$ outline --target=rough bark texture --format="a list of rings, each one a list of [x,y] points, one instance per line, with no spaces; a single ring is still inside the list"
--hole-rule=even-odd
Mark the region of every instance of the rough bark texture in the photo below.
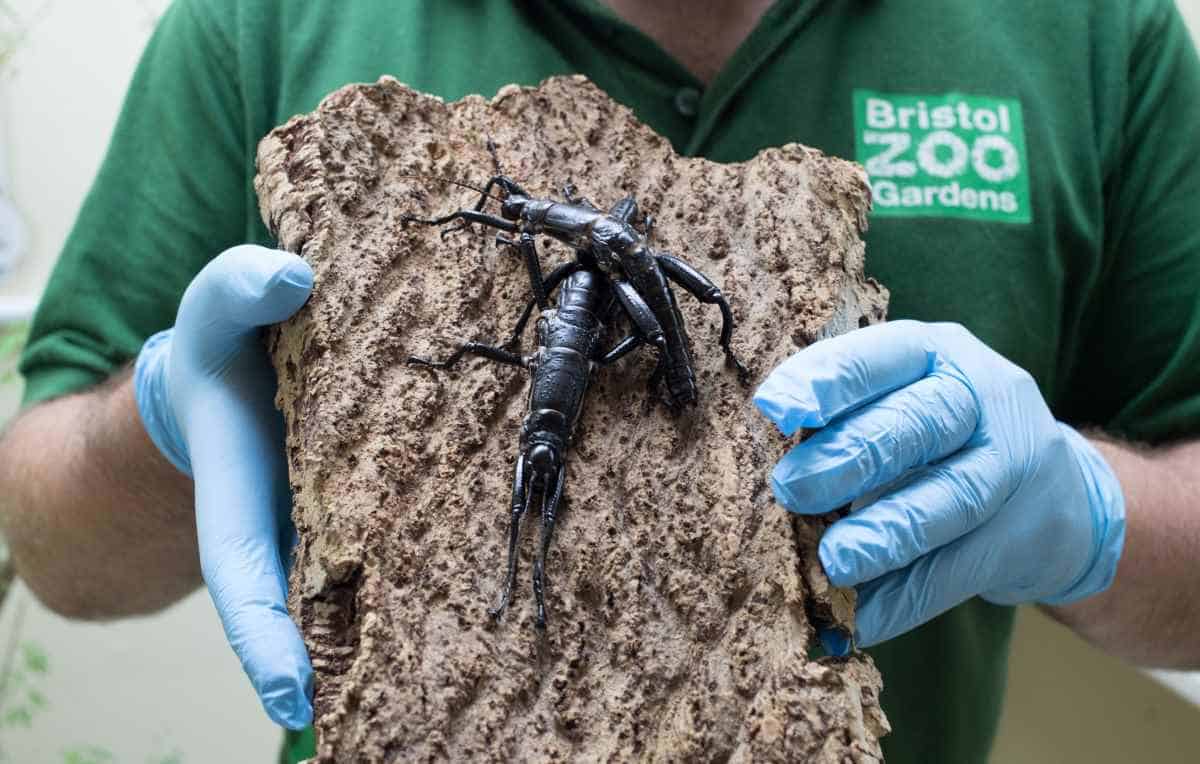
[[[867,657],[808,659],[816,619],[850,627],[852,600],[828,586],[813,550],[820,526],[794,519],[774,503],[766,477],[789,443],[757,412],[716,346],[720,314],[677,290],[694,348],[702,401],[676,417],[644,391],[653,360],[648,351],[596,372],[568,461],[564,508],[548,564],[549,629],[535,631],[529,578],[538,522],[527,523],[514,602],[499,624],[486,615],[501,586],[511,480],[528,381],[527,372],[474,358],[441,375],[403,363],[408,354],[444,356],[458,339],[505,337],[529,295],[522,264],[479,227],[440,239],[436,229],[400,225],[402,213],[440,213],[472,204],[478,194],[418,174],[482,182],[492,171],[485,138],[494,138],[504,170],[534,194],[554,196],[568,179],[602,208],[631,191],[658,220],[656,244],[704,269],[730,298],[736,316],[735,349],[752,365],[755,383],[787,356],[819,337],[883,318],[887,291],[862,275],[869,190],[859,167],[794,144],[764,151],[750,161],[730,166],[676,156],[669,145],[583,78],[572,77],[447,104],[387,79],[335,91],[313,112],[276,129],[260,144],[257,185],[264,218],[285,248],[302,253],[316,270],[316,288],[307,306],[270,339],[280,383],[299,536],[289,604],[304,633],[317,674],[315,706],[319,761],[524,760],[875,760],[887,723],[877,702],[881,679]],[[540,244],[546,268],[572,257],[561,244]]]

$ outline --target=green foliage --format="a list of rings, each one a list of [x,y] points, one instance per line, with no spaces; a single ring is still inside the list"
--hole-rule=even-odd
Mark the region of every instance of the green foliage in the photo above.
[[[40,714],[48,709],[49,703],[41,687],[51,672],[51,662],[44,649],[32,641],[18,642],[22,624],[19,617],[3,656],[3,662],[0,666],[0,764],[7,764],[12,759],[2,744],[6,733],[18,730],[31,730]],[[61,764],[120,764],[113,753],[102,746],[79,744],[61,751]],[[147,764],[183,764],[184,756],[175,748],[164,751],[161,742],[154,745],[158,752],[152,752],[145,760]]]
[[[49,706],[41,687],[42,682],[49,671],[49,661],[43,649],[34,643],[26,641],[15,652],[20,654],[9,656],[0,675],[0,731],[12,728],[30,728],[36,716]]]
[[[111,752],[99,746],[83,745],[63,751],[63,764],[113,764],[115,759]]]
[[[44,0],[30,13],[19,13],[12,2],[0,0],[0,74],[7,70],[13,58],[25,44],[31,30],[50,10],[52,0]]]
[[[31,642],[24,642],[21,647],[23,662],[25,669],[31,673],[43,675],[49,672],[49,662],[44,650],[36,644]]]
[[[3,717],[3,726],[8,727],[21,727],[29,729],[32,725],[33,714],[30,708],[26,706],[17,706],[6,711]]]
[[[0,741],[4,734],[19,729],[26,730],[31,729],[37,717],[48,708],[48,702],[41,686],[50,670],[50,663],[43,649],[36,644],[28,641],[18,643],[23,610],[19,613],[13,628],[13,632],[4,651],[3,662],[0,666]],[[5,750],[0,745],[0,763],[8,760]]]
[[[62,751],[62,764],[117,764],[117,760],[113,754],[103,747],[91,745],[81,745]],[[182,754],[175,750],[165,754],[153,754],[147,760],[147,764],[183,764]]]

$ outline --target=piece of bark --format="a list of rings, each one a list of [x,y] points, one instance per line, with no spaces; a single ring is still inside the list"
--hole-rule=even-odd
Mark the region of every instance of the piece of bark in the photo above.
[[[756,409],[717,347],[720,313],[676,289],[694,349],[700,405],[675,417],[645,392],[654,357],[646,350],[594,374],[568,462],[564,504],[547,564],[549,628],[534,630],[530,573],[539,522],[531,509],[513,603],[498,624],[487,616],[503,580],[512,474],[529,381],[527,372],[476,358],[440,375],[404,364],[408,354],[445,357],[460,340],[506,337],[530,294],[523,264],[479,227],[440,238],[436,228],[401,224],[402,214],[440,214],[473,204],[479,194],[423,175],[481,184],[494,170],[485,142],[494,138],[503,170],[535,195],[556,196],[567,180],[602,208],[631,191],[657,220],[655,247],[681,256],[709,274],[730,299],[737,322],[733,345],[758,381],[784,358],[815,339],[883,319],[888,293],[863,275],[868,188],[862,168],[797,145],[765,150],[749,162],[726,165],[677,156],[668,144],[581,76],[447,104],[391,80],[345,87],[266,137],[259,146],[257,187],[264,219],[285,249],[301,253],[315,268],[316,286],[308,304],[269,339],[279,378],[299,542],[291,575],[289,609],[301,627],[315,667],[318,761],[736,760],[819,761],[878,760],[887,722],[878,704],[880,677],[867,656],[810,660],[815,616],[851,630],[852,600],[828,586],[814,552],[821,521],[796,519],[774,504],[767,477],[790,443]],[[565,246],[538,239],[545,269],[574,256]]]

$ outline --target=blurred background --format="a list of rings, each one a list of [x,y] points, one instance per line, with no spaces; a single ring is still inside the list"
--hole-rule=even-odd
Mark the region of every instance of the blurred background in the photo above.
[[[21,584],[0,579],[0,591],[7,591],[0,613],[0,762],[87,764],[180,764],[184,762],[274,762],[281,736],[263,713],[224,637],[207,594],[200,591],[159,615],[107,624],[68,623],[42,608]],[[141,50],[167,0],[0,0],[0,426],[15,412],[21,389],[13,369],[20,334],[100,161],[125,88]],[[1187,673],[1141,673],[1090,648],[1028,607],[1019,617],[1010,673],[1010,688],[994,762],[1200,762],[1200,679]],[[1195,36],[1200,32],[1200,0],[1179,0]]]

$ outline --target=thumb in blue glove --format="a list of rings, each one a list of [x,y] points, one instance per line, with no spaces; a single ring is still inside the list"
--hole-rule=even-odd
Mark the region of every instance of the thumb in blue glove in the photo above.
[[[862,329],[806,347],[775,369],[756,391],[755,404],[787,435],[806,427],[818,431],[785,455],[770,478],[777,500],[791,512],[821,514],[854,502],[851,513],[828,528],[818,548],[823,567],[834,585],[858,587],[857,644],[865,647],[890,639],[977,595],[996,604],[1028,603],[1067,604],[1104,590],[1114,578],[1124,539],[1124,500],[1118,480],[1096,449],[1074,430],[1053,418],[1031,376],[995,352],[959,325],[898,321]]]
[[[302,306],[312,289],[312,271],[302,259],[285,252],[245,244],[228,250],[210,262],[192,281],[182,299],[174,328],[154,335],[144,344],[135,366],[134,385],[139,411],[149,436],[170,462],[194,479],[196,520],[202,572],[226,634],[270,717],[280,725],[299,730],[311,722],[312,669],[302,640],[286,609],[286,564],[293,533],[284,453],[282,419],[274,405],[276,379],[262,343],[260,327],[285,320]]]

